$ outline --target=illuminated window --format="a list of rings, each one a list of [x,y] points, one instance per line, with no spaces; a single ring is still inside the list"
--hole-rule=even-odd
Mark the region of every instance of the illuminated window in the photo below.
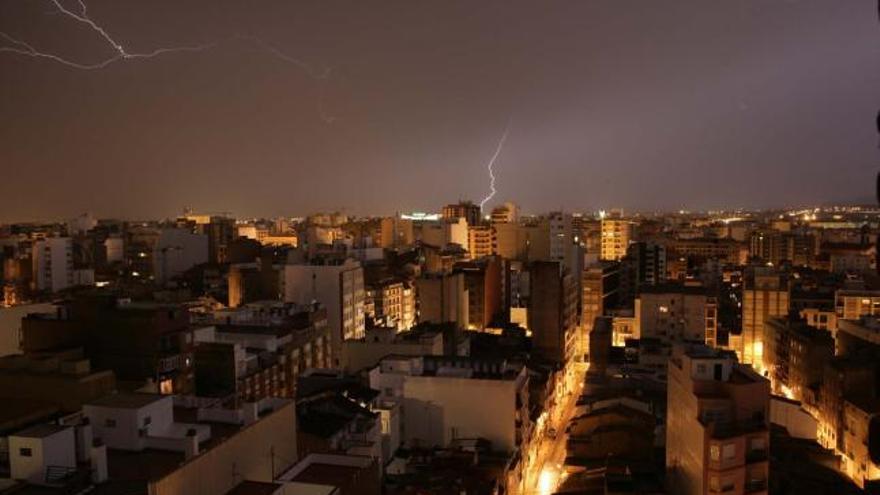
[[[720,460],[721,452],[720,446],[716,445],[712,445],[710,448],[710,458],[712,461],[716,461],[716,462]]]
[[[173,386],[173,379],[166,379],[159,382],[159,390],[160,394],[167,395],[174,393]]]

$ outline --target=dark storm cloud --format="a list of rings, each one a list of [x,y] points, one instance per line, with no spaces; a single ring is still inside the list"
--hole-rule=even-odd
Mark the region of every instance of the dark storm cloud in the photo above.
[[[878,162],[873,120],[880,103],[880,28],[872,0],[604,1],[289,2],[96,0],[89,2],[89,13],[129,49],[140,52],[163,46],[220,41],[213,50],[115,64],[103,70],[87,72],[0,52],[0,144],[2,220],[61,217],[88,210],[103,216],[143,217],[175,214],[183,206],[248,215],[301,214],[324,208],[346,208],[355,213],[389,213],[399,209],[431,209],[456,198],[480,199],[489,192],[486,165],[509,118],[512,122],[505,148],[496,164],[498,200],[516,199],[530,210],[623,206],[634,208],[758,207],[870,198],[871,178]],[[49,12],[48,0],[0,0],[0,29],[44,49],[86,62],[100,61],[113,53],[86,28]],[[314,68],[332,67],[331,77],[323,83],[237,35],[256,36]],[[321,114],[336,117],[328,126]]]

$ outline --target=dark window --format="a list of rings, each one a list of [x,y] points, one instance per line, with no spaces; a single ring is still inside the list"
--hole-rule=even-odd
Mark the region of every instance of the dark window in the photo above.
[[[20,448],[19,451],[20,456],[25,457],[32,457],[32,449],[30,448]]]
[[[723,369],[722,364],[715,364],[714,367],[714,379],[719,381],[722,380],[723,374],[722,376],[722,371]]]
[[[114,419],[109,418],[105,420],[105,427],[111,428],[115,428],[116,426],[116,420]]]

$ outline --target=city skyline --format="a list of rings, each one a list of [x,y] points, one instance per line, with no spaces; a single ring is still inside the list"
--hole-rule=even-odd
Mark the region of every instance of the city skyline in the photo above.
[[[132,54],[170,47],[211,45],[209,49],[115,62],[102,69],[86,71],[8,51],[0,54],[0,115],[4,116],[0,160],[16,169],[16,180],[2,180],[0,193],[7,201],[0,222],[61,218],[69,211],[89,211],[100,217],[145,218],[172,215],[189,205],[205,211],[231,211],[247,217],[346,209],[361,215],[430,209],[455,198],[482,199],[491,191],[486,167],[508,122],[509,136],[495,165],[498,203],[512,199],[529,211],[592,210],[607,206],[646,211],[729,207],[770,208],[808,204],[871,202],[877,150],[873,126],[880,82],[876,3],[817,1],[742,2],[719,6],[690,1],[661,5],[594,2],[541,9],[524,2],[460,3],[416,7],[403,3],[366,6],[342,2],[335,6],[270,4],[257,12],[232,3],[146,8],[137,1],[120,8],[106,2],[88,2],[88,15]],[[7,2],[0,6],[0,30],[41,50],[84,63],[98,63],[115,54],[89,27],[51,12],[52,1]]]

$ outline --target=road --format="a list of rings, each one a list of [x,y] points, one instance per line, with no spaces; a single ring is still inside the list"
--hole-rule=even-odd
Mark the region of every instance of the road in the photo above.
[[[562,403],[557,405],[552,411],[548,411],[547,424],[541,431],[537,433],[538,437],[534,444],[535,460],[527,470],[525,495],[551,495],[558,487],[566,476],[563,467],[566,455],[566,447],[567,435],[565,431],[568,424],[575,412],[577,400],[581,390],[585,374],[584,370],[577,370],[572,381],[574,385],[574,391],[565,397]],[[555,428],[557,432],[556,437],[552,438],[546,433],[550,427]]]

